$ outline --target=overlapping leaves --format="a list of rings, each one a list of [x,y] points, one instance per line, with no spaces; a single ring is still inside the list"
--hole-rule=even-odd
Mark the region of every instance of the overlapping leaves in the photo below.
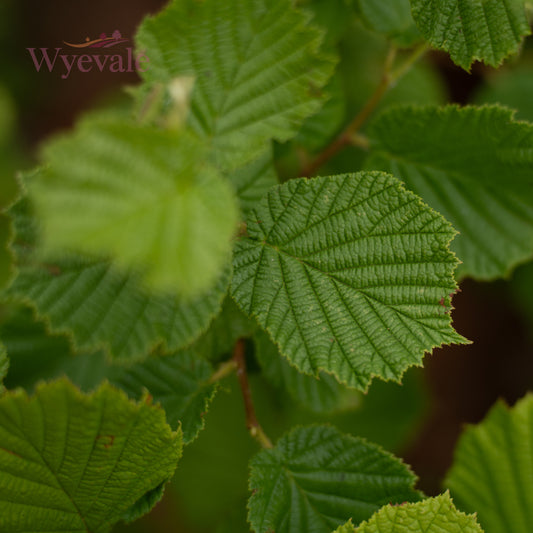
[[[167,131],[113,119],[84,120],[73,135],[55,140],[44,150],[44,158],[49,167],[29,182],[43,231],[45,247],[57,251],[71,251],[111,256],[121,267],[139,270],[146,281],[153,287],[186,296],[199,294],[212,286],[230,253],[230,240],[236,228],[237,212],[231,188],[206,161],[205,146],[185,132]]]
[[[413,18],[421,32],[432,46],[448,51],[453,61],[468,70],[472,62],[478,60],[495,67],[499,65],[505,57],[517,51],[523,37],[530,33],[523,0],[411,0]]]
[[[387,505],[374,514],[371,519],[363,523],[356,529],[349,523],[337,529],[335,533],[443,533],[483,533],[474,515],[466,515],[456,509],[448,493],[433,498],[429,498],[417,503],[405,503],[399,506]]]
[[[319,108],[323,96],[321,90],[332,72],[333,60],[321,55],[319,48],[323,37],[322,32],[309,26],[307,17],[293,8],[288,0],[231,0],[223,2],[217,1],[175,0],[160,14],[143,22],[137,36],[138,46],[146,51],[150,59],[150,68],[142,74],[147,81],[167,82],[178,76],[191,75],[195,77],[190,123],[196,132],[211,141],[216,154],[215,158],[224,167],[234,168],[257,155],[263,150],[265,141],[272,139],[283,141],[296,134],[300,122]]]
[[[291,395],[294,401],[298,402],[308,410],[318,413],[327,413],[342,409],[357,403],[358,397],[355,392],[342,385],[332,376],[323,372],[317,377],[301,373],[286,360],[279,352],[277,347],[265,332],[259,331],[254,334],[254,340],[256,349],[255,353],[262,370],[263,375],[275,386],[283,389]]]
[[[9,393],[0,398],[0,529],[4,531],[32,531],[100,533],[106,532],[146,494],[159,487],[171,478],[181,453],[181,433],[173,433],[165,421],[164,412],[143,402],[135,404],[111,386],[105,385],[89,396],[80,394],[68,381],[61,381],[39,386],[34,397],[29,398],[21,391]]]
[[[498,106],[474,107],[411,107],[403,106],[386,111],[373,122],[369,131],[373,150],[367,164],[367,168],[389,171],[404,181],[407,187],[421,196],[423,200],[450,220],[459,233],[451,246],[463,263],[459,268],[459,274],[482,279],[491,279],[507,275],[516,265],[533,257],[533,161],[530,154],[533,149],[533,126],[527,123],[514,121],[510,110]]]
[[[377,446],[360,439],[345,435],[330,426],[313,426],[293,430],[279,440],[274,449],[261,451],[251,462],[250,489],[254,492],[249,501],[249,520],[255,532],[298,533],[304,531],[327,533],[351,517],[357,523],[368,518],[384,504],[391,502],[417,501],[421,496],[413,487],[416,478],[403,463]]]
[[[404,190],[396,179],[383,173],[361,173],[324,178],[292,180],[272,190],[247,217],[248,235],[237,243],[234,255],[233,295],[244,311],[255,316],[288,358],[303,372],[315,374],[322,369],[335,375],[350,386],[366,389],[373,376],[398,380],[409,365],[420,364],[423,353],[440,344],[465,341],[452,328],[447,310],[456,287],[453,276],[456,260],[447,247],[455,232],[440,215],[421,203],[417,196]]]
[[[192,343],[208,326],[210,321],[219,311],[231,274],[229,265],[222,271],[215,287],[192,299],[184,299],[176,295],[152,293],[146,289],[137,273],[121,271],[108,261],[83,256],[71,255],[39,261],[33,252],[37,236],[36,221],[29,211],[28,205],[23,201],[13,211],[16,229],[15,249],[19,266],[19,275],[6,293],[8,298],[30,304],[49,324],[53,331],[66,333],[71,336],[77,348],[87,350],[103,349],[112,357],[117,359],[138,360],[145,358],[154,347],[161,343],[168,351],[175,351]]]

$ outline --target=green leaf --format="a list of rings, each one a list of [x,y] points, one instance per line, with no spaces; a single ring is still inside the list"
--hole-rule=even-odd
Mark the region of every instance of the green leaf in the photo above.
[[[77,349],[89,350],[104,349],[114,360],[143,360],[156,345],[163,344],[167,351],[174,351],[190,345],[206,328],[219,309],[229,280],[230,272],[227,268],[213,290],[192,300],[185,301],[176,296],[156,296],[145,291],[138,276],[120,272],[107,262],[78,257],[69,257],[52,263],[21,268],[19,276],[7,292],[9,298],[32,305],[41,320],[46,320],[53,332],[70,335]]]
[[[530,30],[523,0],[411,0],[412,15],[420,31],[433,47],[449,52],[451,60],[468,71],[473,61],[479,60],[496,68],[509,55],[517,52],[523,37],[530,34]]]
[[[405,503],[399,506],[386,505],[368,521],[363,523],[355,530],[353,525],[347,524],[334,533],[384,533],[483,533],[477,521],[475,516],[462,513],[455,508],[449,494],[445,493],[434,498],[429,498],[417,503]]]
[[[30,398],[20,390],[4,395],[0,400],[0,530],[5,531],[89,532],[94,533],[107,532],[138,499],[171,478],[181,453],[181,434],[172,432],[166,423],[163,411],[144,402],[137,404],[128,401],[124,394],[106,384],[91,395],[83,395],[67,381],[61,380],[50,384],[39,386],[34,397]]]
[[[151,511],[154,506],[163,498],[166,482],[164,482],[159,485],[145,494],[124,513],[121,518],[124,522],[129,523],[134,521]]]
[[[138,48],[145,51],[150,60],[149,67],[142,75],[146,81],[170,81],[177,76],[192,75],[196,80],[192,96],[190,122],[195,131],[211,141],[218,161],[223,167],[235,167],[259,154],[269,139],[287,140],[296,133],[300,122],[319,108],[322,97],[321,89],[332,73],[334,60],[321,54],[319,49],[323,33],[308,25],[308,17],[293,9],[289,0],[231,0],[223,2],[216,0],[175,0],[160,14],[144,21],[137,35]]]
[[[468,512],[476,511],[482,526],[490,533],[530,533],[533,529],[533,493],[531,489],[531,481],[533,477],[533,395],[529,394],[510,409],[501,400],[493,407],[483,422],[476,426],[467,428],[461,437],[457,446],[453,465],[445,481],[459,507]]]
[[[6,383],[9,387],[22,386],[28,390],[32,389],[37,381],[65,375],[83,391],[91,391],[105,379],[125,391],[131,399],[142,399],[148,392],[154,403],[160,403],[165,411],[168,423],[173,428],[181,426],[184,444],[192,442],[204,426],[203,419],[216,392],[216,386],[207,382],[212,374],[211,365],[191,350],[186,350],[163,356],[153,355],[143,362],[130,366],[110,365],[102,352],[83,354],[73,354],[66,337],[48,334],[42,323],[36,322],[30,315],[29,310],[23,309],[13,314],[0,324],[0,336],[8,349],[12,370]]]
[[[100,118],[82,121],[74,134],[56,139],[44,149],[44,159],[50,167],[29,183],[39,218],[42,222],[45,247],[49,250],[68,250],[99,255],[110,255],[121,267],[138,269],[153,288],[176,292],[185,296],[196,295],[209,288],[215,281],[231,250],[230,241],[237,225],[237,211],[231,188],[215,169],[206,164],[207,152],[200,142],[184,132],[166,131],[121,120]]]
[[[313,15],[312,23],[325,31],[325,35],[324,39],[326,48],[330,49],[338,44],[341,40],[353,19],[352,0],[299,0],[297,4]]]
[[[173,491],[176,496],[175,505],[192,530],[206,531],[212,532],[224,516],[234,510],[246,508],[249,461],[257,451],[257,444],[250,436],[243,418],[242,393],[235,374],[225,379],[223,388],[216,397],[206,417],[206,427],[200,434],[197,440],[188,446],[172,484]],[[254,387],[254,402],[258,400],[256,387]],[[231,533],[238,533],[235,528]]]
[[[324,90],[328,94],[328,98],[318,112],[306,119],[294,140],[295,144],[301,146],[315,153],[326,145],[342,127],[346,112],[346,98],[343,90],[341,77],[338,74],[333,76]]]
[[[277,347],[265,332],[259,330],[254,337],[257,358],[262,368],[263,375],[275,386],[286,390],[291,396],[294,401],[298,402],[307,409],[316,413],[325,413],[342,410],[357,405],[359,401],[359,395],[343,386],[331,375],[321,372],[319,378],[301,373],[286,360],[279,352]]]
[[[353,533],[356,531],[353,524],[351,520],[347,522],[347,523],[340,526],[332,533]]]
[[[465,340],[453,330],[446,309],[456,288],[453,273],[457,260],[447,247],[455,232],[440,215],[427,207],[414,194],[404,190],[396,179],[383,173],[367,172],[322,178],[292,180],[272,190],[247,217],[248,237],[241,239],[235,247],[232,292],[237,302],[246,313],[255,315],[261,326],[268,331],[284,355],[303,372],[316,375],[320,369],[332,374],[350,386],[366,390],[373,376],[399,381],[406,367],[420,363],[424,353],[444,343],[461,343]]]
[[[182,351],[169,356],[151,357],[144,362],[129,368],[111,367],[108,372],[108,377],[111,383],[123,389],[131,398],[141,399],[147,389],[154,401],[160,403],[166,413],[167,420],[171,427],[177,427],[181,424],[184,445],[193,441],[204,426],[204,417],[216,391],[216,386],[208,382],[212,372],[211,365],[191,351]]]
[[[279,183],[279,181],[273,163],[273,158],[272,149],[270,146],[264,153],[249,163],[230,173],[228,177],[234,188],[240,203],[241,209],[244,213],[248,212],[271,188]]]
[[[368,28],[386,36],[399,46],[410,46],[422,38],[417,28],[411,15],[411,8],[409,0],[355,0],[355,6],[362,20]]]
[[[111,358],[132,361],[144,359],[152,349],[159,345],[169,352],[177,351],[191,344],[206,330],[210,322],[219,311],[231,276],[230,264],[222,271],[216,285],[205,293],[189,301],[176,295],[155,294],[147,291],[137,273],[119,271],[109,262],[81,256],[68,255],[58,260],[37,261],[33,251],[38,232],[35,219],[31,214],[31,207],[25,199],[12,208],[15,224],[15,241],[13,246],[19,268],[19,275],[6,293],[8,299],[24,303],[33,307],[41,320],[45,320],[53,333],[63,333],[70,336],[75,346],[75,351],[104,349]]]
[[[250,337],[257,327],[257,323],[242,313],[231,297],[227,296],[223,303],[221,311],[211,323],[207,332],[200,337],[194,344],[193,349],[203,357],[214,362],[220,361],[223,357],[231,353],[237,340],[243,337]]]
[[[485,83],[476,94],[473,101],[478,104],[501,104],[516,110],[515,118],[521,120],[526,120],[533,123],[533,102],[531,96],[533,93],[533,75],[531,63],[525,63],[511,70],[501,69],[489,77],[485,79]]]
[[[48,334],[43,323],[35,321],[29,308],[18,307],[12,308],[4,308],[0,322],[0,336],[9,356],[10,365],[5,384],[8,388],[22,387],[30,391],[38,381],[57,377],[63,362],[71,357],[71,351],[68,339],[64,336],[56,336]]]
[[[458,270],[459,275],[487,280],[508,275],[516,265],[533,257],[533,198],[530,193],[533,182],[533,162],[530,153],[533,148],[533,125],[513,120],[512,111],[498,106],[468,107],[447,106],[443,108],[402,106],[383,113],[370,126],[369,133],[373,150],[367,163],[366,168],[384,170],[394,174],[431,206],[450,220],[460,233],[450,246],[463,263]]]
[[[262,450],[251,462],[250,489],[254,492],[249,501],[249,520],[256,533],[265,533],[269,531],[280,533],[311,531],[315,533],[327,533],[351,517],[357,523],[369,517],[383,505],[390,502],[417,501],[421,496],[413,488],[416,478],[406,465],[374,444],[341,433],[331,426],[312,426],[293,430],[280,439],[273,450]]]

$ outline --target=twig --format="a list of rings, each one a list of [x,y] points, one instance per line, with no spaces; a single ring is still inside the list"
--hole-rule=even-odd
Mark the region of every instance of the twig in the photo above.
[[[242,393],[246,416],[247,427],[252,437],[256,439],[263,448],[271,449],[273,445],[268,437],[264,432],[257,419],[248,380],[245,358],[245,346],[244,339],[239,339],[236,344],[234,349],[233,360],[236,364],[238,377]]]
[[[394,61],[396,57],[396,48],[391,46],[385,60],[382,78],[379,83],[374,92],[357,115],[336,138],[313,160],[303,168],[299,175],[301,177],[309,177],[315,174],[317,170],[321,167],[345,147],[351,144],[361,145],[366,146],[361,141],[362,137],[358,135],[360,129],[374,111],[386,92],[403,76],[428,48],[426,44],[416,47],[410,57],[395,70],[392,69]]]

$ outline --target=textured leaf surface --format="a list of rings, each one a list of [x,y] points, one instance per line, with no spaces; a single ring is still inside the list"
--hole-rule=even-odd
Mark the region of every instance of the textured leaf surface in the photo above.
[[[429,498],[417,503],[406,503],[399,506],[387,505],[377,512],[372,518],[355,529],[348,524],[344,525],[345,529],[340,528],[334,533],[384,533],[483,533],[474,515],[466,515],[455,508],[449,494],[445,493],[434,498]]]
[[[533,257],[533,197],[530,192],[533,185],[533,125],[514,121],[510,110],[496,106],[459,108],[453,105],[441,108],[429,107],[398,107],[384,113],[371,125],[369,133],[374,148],[366,167],[390,171],[404,181],[407,187],[421,196],[423,200],[447,218],[460,233],[450,246],[463,263],[459,268],[460,275],[483,279],[491,279],[507,275],[514,266]]]
[[[301,373],[294,367],[290,365],[286,358],[280,354],[277,347],[265,332],[259,330],[254,337],[257,358],[261,366],[263,374],[274,386],[285,389],[291,396],[294,401],[298,402],[307,409],[317,413],[326,413],[342,409],[359,404],[359,395],[343,386],[331,375],[321,372],[319,378]]]
[[[249,520],[256,533],[272,531],[279,533],[311,531],[315,533],[327,533],[351,517],[356,524],[369,517],[384,504],[419,500],[419,493],[413,489],[415,477],[405,464],[377,446],[360,439],[344,435],[334,428],[326,426],[313,426],[293,430],[279,440],[274,449],[261,451],[251,462],[250,488],[254,493],[249,500]]]
[[[386,174],[369,172],[323,178],[292,180],[272,190],[247,217],[248,237],[237,242],[234,259],[233,295],[244,311],[254,315],[275,341],[284,355],[303,372],[316,375],[321,369],[334,374],[344,383],[365,390],[374,375],[398,381],[408,366],[420,363],[424,353],[443,343],[464,341],[452,328],[445,307],[456,288],[453,273],[457,260],[447,249],[455,231],[441,216],[424,205],[417,196],[404,190],[396,179]]]
[[[174,428],[181,424],[183,435],[184,444],[188,444],[194,440],[204,425],[204,417],[215,394],[216,386],[207,382],[213,372],[209,364],[190,351],[183,351],[172,355],[161,357],[152,357],[142,363],[129,368],[111,367],[108,375],[111,382],[124,390],[132,398],[141,398],[146,388],[155,402],[160,402],[166,413],[168,423]]]
[[[73,135],[57,139],[45,148],[44,157],[49,166],[42,174],[29,182],[39,217],[43,224],[43,237],[48,249],[111,255],[122,267],[139,269],[151,285],[158,289],[172,290],[185,295],[196,295],[212,285],[230,252],[230,240],[236,228],[237,212],[231,186],[206,163],[206,153],[201,143],[183,132],[164,131],[123,121],[98,119],[84,120]]]
[[[455,63],[468,70],[472,62],[478,60],[495,67],[499,65],[505,57],[517,51],[523,37],[530,33],[523,0],[410,0],[414,19],[422,34],[432,46],[447,51]]]
[[[477,512],[480,524],[490,533],[525,533],[533,530],[533,493],[532,489],[533,471],[533,395],[529,394],[510,409],[500,401],[495,405],[483,422],[476,426],[467,428],[461,437],[457,446],[453,465],[445,483],[449,488],[458,506],[468,512]]]
[[[154,347],[162,343],[168,351],[176,351],[190,344],[206,330],[212,318],[219,312],[231,275],[230,265],[222,272],[216,286],[203,295],[187,300],[175,295],[154,294],[147,291],[136,274],[119,271],[108,262],[79,256],[67,256],[59,260],[36,261],[33,250],[37,229],[26,202],[22,202],[13,208],[16,233],[14,247],[20,271],[18,276],[6,294],[9,299],[23,302],[34,307],[40,318],[48,322],[53,332],[65,333],[71,336],[77,348],[87,350],[104,349],[111,357],[119,359],[138,360],[145,358]]]
[[[118,359],[141,360],[157,345],[162,342],[169,351],[177,350],[188,345],[206,329],[210,321],[219,309],[229,277],[228,269],[214,289],[200,297],[185,301],[173,296],[154,296],[144,290],[137,275],[120,273],[107,262],[74,257],[55,262],[51,265],[21,269],[19,276],[9,290],[8,295],[17,300],[21,300],[34,306],[41,317],[48,321],[53,331],[70,334],[78,348],[92,350],[102,348],[112,357]]]
[[[383,34],[390,38],[397,44],[401,46],[408,46],[421,39],[420,33],[417,29],[411,14],[411,6],[409,0],[355,0],[355,6],[359,14],[367,27],[373,30]]]
[[[82,354],[73,354],[66,337],[49,334],[42,323],[36,322],[27,309],[22,309],[0,323],[0,334],[10,355],[11,368],[6,385],[11,388],[21,386],[30,391],[39,380],[55,378],[64,375],[84,391],[92,391],[105,379],[125,391],[131,399],[141,399],[147,390],[154,403],[160,403],[165,411],[168,423],[173,428],[181,427],[185,445],[194,440],[204,424],[203,419],[215,394],[215,386],[207,382],[213,372],[211,365],[189,349],[165,356],[153,355],[143,362],[130,366],[109,364],[102,352]]]
[[[320,55],[319,47],[323,36],[320,31],[308,25],[307,17],[293,9],[289,0],[233,0],[222,2],[215,0],[200,2],[193,0],[181,0],[172,2],[162,13],[145,21],[137,34],[138,47],[145,50],[150,59],[150,67],[143,75],[147,81],[169,81],[176,76],[193,75],[197,79],[192,97],[190,123],[199,134],[210,139],[216,152],[216,158],[224,166],[234,167],[262,151],[265,142],[273,138],[282,141],[296,134],[300,122],[318,109],[322,96],[320,90],[332,72],[333,61]]]
[[[171,477],[181,454],[181,434],[172,432],[165,421],[164,412],[145,403],[135,404],[127,400],[125,395],[106,384],[90,396],[82,395],[68,381],[59,381],[51,384],[39,386],[34,397],[29,398],[21,391],[9,393],[0,399],[0,530],[5,531],[88,532],[95,533],[106,532],[139,498]]]

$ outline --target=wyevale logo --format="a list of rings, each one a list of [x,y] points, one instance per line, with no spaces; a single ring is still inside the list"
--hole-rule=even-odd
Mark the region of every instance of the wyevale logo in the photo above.
[[[88,36],[85,42],[78,44],[63,42],[70,48],[84,51],[86,49],[100,49],[89,51],[95,53],[70,53],[62,53],[64,48],[27,48],[37,72],[40,72],[42,68],[47,68],[49,72],[57,71],[61,73],[61,79],[67,79],[73,70],[86,73],[96,70],[101,72],[108,71],[112,73],[137,72],[145,72],[148,67],[149,59],[142,51],[135,55],[132,47],[128,46],[119,53],[105,53],[111,48],[129,41],[129,39],[123,38],[119,30],[115,30],[109,38],[104,32],[98,39],[90,40]]]

